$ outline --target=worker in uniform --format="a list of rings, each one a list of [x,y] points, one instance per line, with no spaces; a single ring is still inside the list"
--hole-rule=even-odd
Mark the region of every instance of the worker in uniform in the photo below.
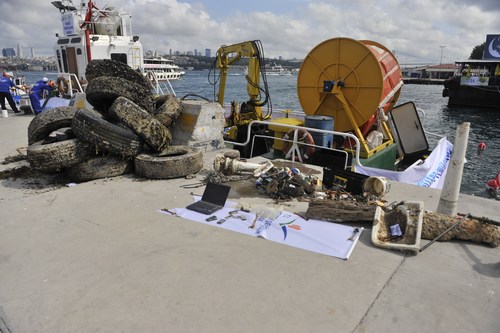
[[[37,115],[42,112],[42,109],[40,103],[40,99],[43,98],[43,91],[46,90],[50,92],[54,89],[47,83],[49,82],[48,78],[44,77],[43,79],[35,83],[31,89],[29,97],[30,97],[30,101],[34,112],[36,116]]]
[[[16,87],[14,88],[22,89],[22,88],[15,85],[7,73],[4,71],[1,78],[0,79],[0,102],[1,108],[2,110],[6,110],[5,101],[6,98],[11,108],[15,113],[19,113],[21,111],[19,111],[13,98],[10,91],[11,87]]]

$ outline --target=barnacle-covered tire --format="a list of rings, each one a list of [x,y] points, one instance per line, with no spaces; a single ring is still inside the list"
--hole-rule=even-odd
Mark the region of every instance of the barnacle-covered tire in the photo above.
[[[159,153],[149,154],[144,153],[140,154],[134,158],[135,174],[142,177],[150,179],[166,179],[183,177],[192,174],[199,172],[203,166],[203,155],[201,150],[184,146],[171,146]]]
[[[94,157],[88,160],[74,165],[67,169],[66,168],[66,173],[69,179],[76,182],[84,182],[97,179],[119,176],[133,171],[133,159],[125,159],[119,156],[113,155],[108,156],[100,156]]]
[[[182,110],[182,107],[178,99],[172,94],[168,94],[162,95],[155,96],[154,101],[155,99],[155,105],[156,109],[154,113],[154,118],[158,120],[165,126],[170,126],[173,121],[179,116]]]
[[[43,140],[37,142],[31,145],[27,149],[27,160],[34,169],[49,172],[57,171],[64,168],[80,163],[90,158],[92,151],[90,144],[86,142],[76,139],[71,139],[47,144],[43,144]]]
[[[172,135],[169,129],[162,124],[149,113],[145,110],[135,103],[124,97],[118,97],[109,109],[109,115],[123,123],[138,135],[155,151],[160,151],[167,147],[172,142]]]
[[[81,140],[92,143],[104,150],[121,156],[130,157],[139,154],[143,148],[143,140],[129,129],[114,124],[104,119],[100,113],[94,110],[81,109],[77,111],[72,123],[72,129],[75,135]]]
[[[45,139],[48,135],[54,131],[64,127],[70,127],[74,116],[77,110],[77,107],[67,106],[58,107],[47,110],[32,119],[28,127],[28,144],[30,145],[38,141]]]
[[[86,91],[86,97],[88,102],[97,110],[106,113],[116,99],[121,96],[125,97],[139,105],[147,111],[151,113],[154,111],[155,107],[154,99],[150,89],[144,86],[120,77],[101,76],[94,79],[88,84]]]
[[[87,65],[86,70],[85,76],[88,82],[92,82],[95,78],[103,76],[115,77],[119,77],[138,84],[142,85],[151,89],[152,87],[151,82],[142,74],[140,72],[133,69],[126,64],[118,61],[107,59],[94,59]]]

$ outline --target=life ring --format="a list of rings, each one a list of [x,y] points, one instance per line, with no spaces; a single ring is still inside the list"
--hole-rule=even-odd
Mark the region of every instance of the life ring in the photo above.
[[[299,161],[304,162],[311,158],[315,151],[314,140],[311,134],[307,130],[300,128],[302,129],[293,129],[287,132],[282,138],[288,141],[283,141],[283,152],[286,158],[295,160],[294,157],[296,155],[292,150],[291,152],[292,148],[296,149],[299,153]],[[295,131],[297,131],[297,142],[295,142]]]
[[[68,80],[67,80],[63,77],[58,77],[56,84],[58,88],[59,93],[63,94],[67,94],[69,90],[69,85]]]

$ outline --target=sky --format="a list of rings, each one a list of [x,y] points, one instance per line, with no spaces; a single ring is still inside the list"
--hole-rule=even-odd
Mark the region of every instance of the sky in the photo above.
[[[261,40],[266,58],[303,59],[316,45],[331,38],[346,37],[358,40],[366,39],[378,42],[394,52],[400,64],[452,62],[467,59],[474,47],[484,42],[487,34],[500,34],[500,0],[279,0],[105,0],[94,0],[98,9],[108,5],[132,15],[133,33],[139,36],[145,51],[150,50],[168,54],[170,50],[184,52],[197,50],[203,53],[206,48],[212,49],[212,56],[219,47],[249,40]],[[52,55],[56,33],[62,33],[59,11],[51,4],[51,0],[1,0],[0,48],[11,47],[17,51],[17,44],[21,45],[24,55],[28,55],[33,47],[36,56]],[[80,0],[73,0],[76,5]]]

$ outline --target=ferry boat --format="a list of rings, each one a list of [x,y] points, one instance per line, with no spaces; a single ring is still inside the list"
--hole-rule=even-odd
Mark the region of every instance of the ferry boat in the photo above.
[[[500,35],[488,35],[484,52],[483,59],[473,60],[472,59],[456,62],[460,69],[458,73],[452,78],[445,80],[444,84],[444,88],[442,93],[443,97],[448,97],[448,106],[466,106],[487,108],[500,110]]]
[[[180,67],[175,64],[173,60],[169,59],[159,56],[152,56],[154,57],[144,59],[144,71],[146,75],[153,74],[159,82],[170,80],[176,80],[186,73],[181,71]]]

